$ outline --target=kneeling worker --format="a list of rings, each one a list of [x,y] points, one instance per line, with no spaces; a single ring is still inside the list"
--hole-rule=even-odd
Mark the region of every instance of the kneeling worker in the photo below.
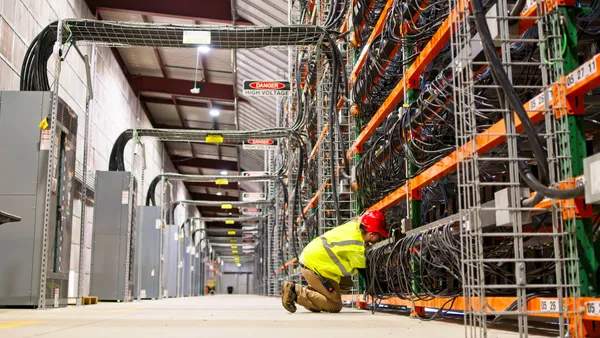
[[[363,274],[366,267],[365,246],[369,246],[385,238],[389,237],[384,216],[379,210],[365,212],[358,220],[352,220],[329,231],[311,241],[305,248],[299,258],[302,274],[308,283],[307,287],[287,281],[282,282],[282,303],[285,309],[292,313],[296,311],[295,302],[311,311],[316,312],[324,311],[333,313],[340,312],[342,308],[342,302],[341,295],[350,291],[353,285],[351,277],[358,272]]]

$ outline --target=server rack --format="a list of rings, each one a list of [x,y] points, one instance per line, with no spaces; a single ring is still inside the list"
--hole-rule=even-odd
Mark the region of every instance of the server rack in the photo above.
[[[47,256],[43,252],[44,204],[45,206],[49,149],[51,138],[49,125],[42,124],[51,113],[53,95],[49,92],[0,92],[0,143],[7,146],[0,147],[0,157],[2,161],[2,175],[0,175],[0,204],[3,210],[23,217],[19,222],[8,224],[0,228],[0,306],[37,306],[42,287],[46,288],[46,302],[56,307],[67,306],[70,260],[72,220],[72,199],[73,201],[77,126],[77,116],[62,100],[58,105],[56,131],[53,140],[58,147],[56,152],[50,201],[50,217],[48,231]],[[46,285],[40,285],[42,261],[46,259]]]
[[[162,221],[161,218],[161,211],[160,207],[154,206],[140,206],[137,213],[139,224],[137,228],[137,233],[135,269],[136,278],[135,279],[134,293],[135,297],[146,299],[158,299],[160,295],[159,283],[160,250]]]
[[[130,195],[131,172],[118,172],[98,171],[96,175],[96,200],[94,216],[94,223],[92,245],[90,294],[104,301],[129,301],[133,292],[134,276],[136,219],[136,182],[134,178]]]

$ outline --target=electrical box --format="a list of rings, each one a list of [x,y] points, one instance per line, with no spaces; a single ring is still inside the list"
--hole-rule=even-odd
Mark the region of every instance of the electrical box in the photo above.
[[[52,92],[0,92],[0,155],[2,175],[0,175],[0,209],[7,213],[21,216],[21,221],[6,224],[0,227],[0,299],[0,306],[37,306],[41,287],[46,287],[46,307],[60,307],[67,306],[70,263],[76,146],[77,124],[77,115],[61,100],[58,105],[56,135],[50,135],[50,125],[41,130],[40,122],[50,116],[52,111]],[[55,149],[54,170],[51,183],[50,210],[47,244],[43,244],[44,215],[45,207],[49,149],[51,138],[54,138]],[[40,285],[40,277],[44,246],[47,251],[46,260],[47,268],[45,285]]]
[[[134,180],[131,199],[129,193],[131,173],[125,172],[97,171],[96,176],[96,184],[93,236],[92,241],[90,295],[95,296],[100,300],[111,301],[130,301],[133,295],[136,233],[136,181]],[[129,231],[130,237],[126,236]]]
[[[193,259],[194,268],[193,273],[194,271],[193,280],[193,296],[200,296],[202,291],[202,286],[201,282],[202,276],[202,269],[204,265],[203,265],[201,261],[201,257],[200,253],[201,249],[197,246],[196,252]]]
[[[517,208],[521,205],[515,205],[511,202],[510,197],[509,191],[510,187],[505,189],[501,190],[494,193],[495,201],[495,208],[501,210],[496,210],[495,217],[496,215],[496,226],[502,227],[507,226],[512,226],[513,224],[511,218],[511,211],[505,209],[513,208]],[[519,204],[522,199],[529,198],[530,196],[530,190],[527,188],[512,188],[516,190],[518,202]],[[530,224],[532,223],[532,215],[530,211],[523,211],[521,214],[521,220],[523,225]]]
[[[134,295],[137,298],[158,299],[160,295],[159,284],[161,230],[162,226],[161,208],[157,206],[139,206],[137,213],[137,217],[138,223],[136,236],[137,240],[136,247]]]
[[[190,237],[185,237],[182,241],[182,247],[183,251],[181,259],[183,263],[181,269],[181,273],[182,281],[181,279],[182,289],[181,296],[187,297],[191,295],[191,291],[192,287],[191,283],[192,277],[192,255],[195,254],[195,246],[192,245]]]
[[[171,224],[167,225],[164,248],[164,263],[163,267],[164,271],[164,297],[177,297],[177,278],[178,262],[179,234],[179,226]]]
[[[585,202],[588,204],[596,204],[600,203],[600,153],[599,153],[584,159],[584,176],[586,184],[585,185]]]
[[[342,195],[343,194],[347,194],[351,193],[350,183],[348,179],[340,179],[338,187],[338,194]]]

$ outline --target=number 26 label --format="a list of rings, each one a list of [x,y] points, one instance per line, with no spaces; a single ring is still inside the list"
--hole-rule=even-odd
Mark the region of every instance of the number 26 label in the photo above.
[[[554,299],[543,299],[541,300],[540,301],[540,310],[543,312],[558,312],[558,300]]]

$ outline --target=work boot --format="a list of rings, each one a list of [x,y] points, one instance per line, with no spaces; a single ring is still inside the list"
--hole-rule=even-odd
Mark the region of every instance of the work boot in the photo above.
[[[295,313],[296,309],[295,302],[297,298],[297,295],[295,291],[295,285],[293,282],[283,281],[282,286],[282,304],[285,309],[291,313]]]

